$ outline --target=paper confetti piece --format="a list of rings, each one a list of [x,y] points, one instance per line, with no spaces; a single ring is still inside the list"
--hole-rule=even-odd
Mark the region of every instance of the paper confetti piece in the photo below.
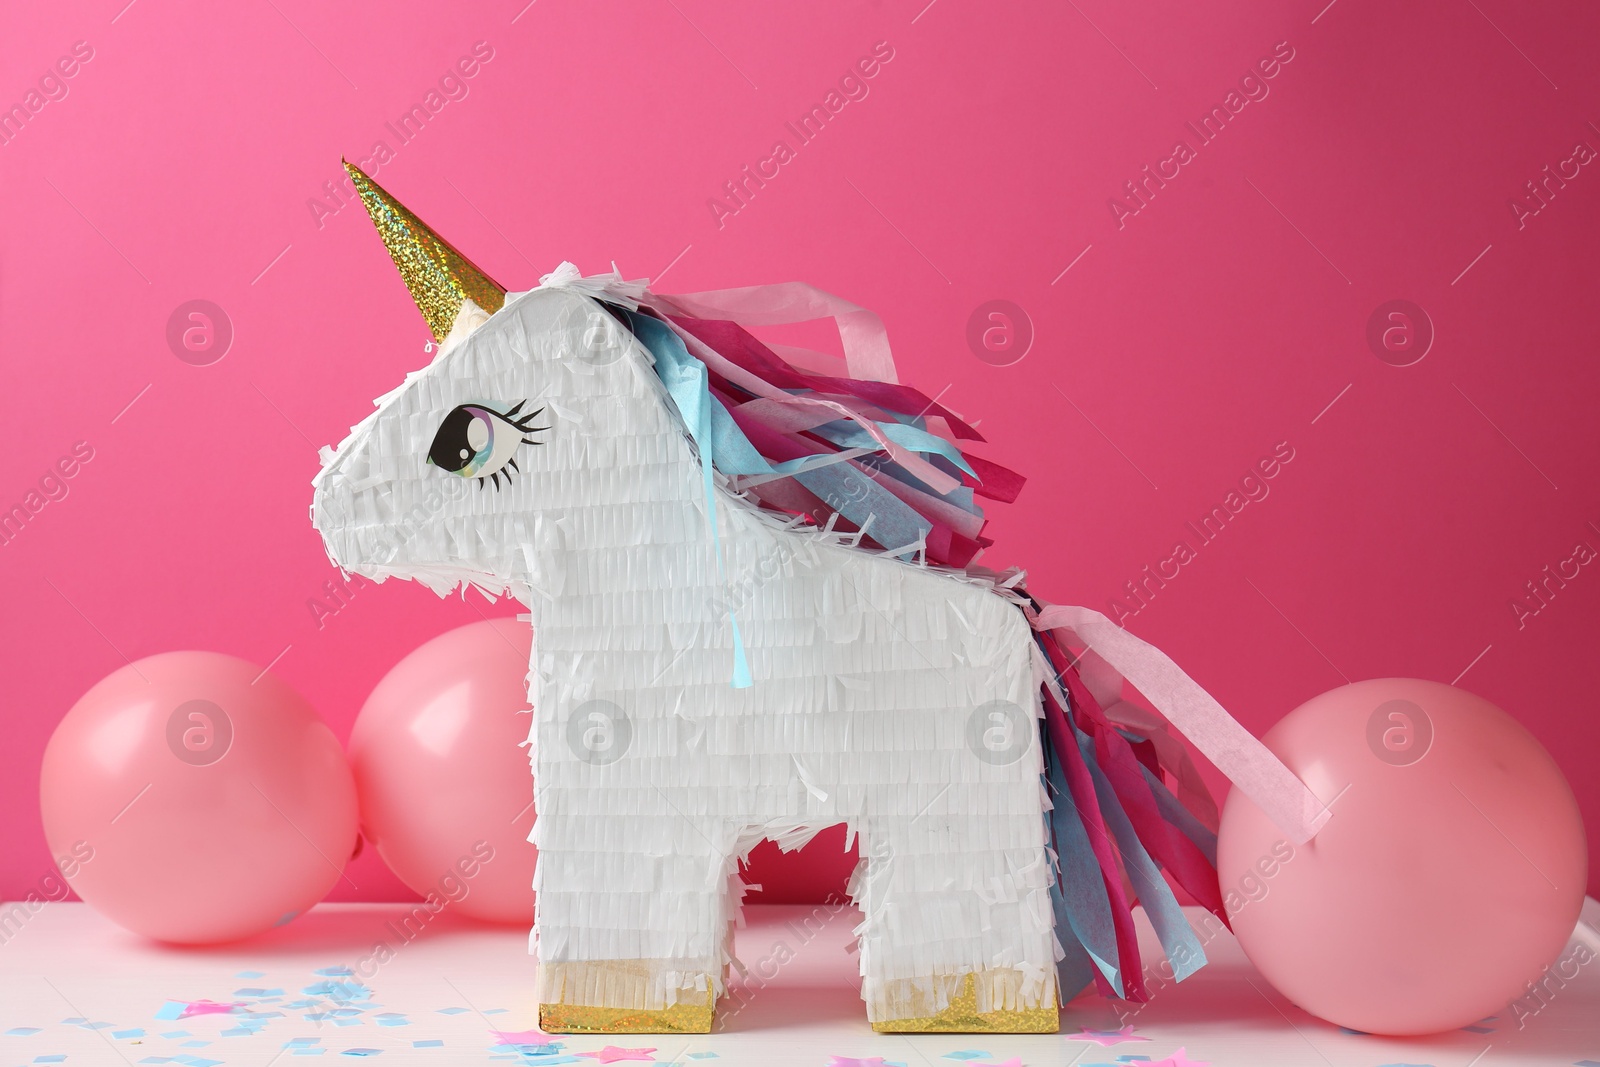
[[[129,1029],[114,1031],[111,1036],[118,1039],[123,1039],[136,1038],[145,1036],[145,1031],[141,1028]]]
[[[588,1057],[607,1064],[618,1061],[631,1060],[636,1060],[649,1062],[654,1060],[655,1048],[620,1048],[612,1045],[608,1045],[598,1051],[578,1053],[579,1056]]]
[[[36,1056],[33,1061],[35,1063],[56,1063],[64,1061],[67,1058],[65,1054],[47,1054]]]
[[[351,1048],[343,1051],[341,1055],[357,1057],[367,1057],[380,1055],[383,1050],[368,1048]]]
[[[719,1058],[719,1054],[711,1051],[698,1052],[688,1053],[688,1058],[695,1059],[700,1059]]]
[[[447,1008],[436,1009],[436,1013],[450,1015],[462,1014],[470,1009],[459,1007],[445,1007]]]
[[[491,1034],[505,1044],[514,1045],[547,1045],[553,1043],[558,1043],[556,1036],[546,1034],[536,1029],[510,1032],[491,1030]]]
[[[1187,1057],[1185,1047],[1180,1047],[1169,1057],[1161,1060],[1151,1061],[1150,1067],[1210,1067],[1210,1061],[1202,1061],[1192,1060]]]
[[[332,979],[312,984],[301,991],[307,995],[324,997],[338,1001],[370,1000],[371,991],[360,982],[337,979]]]
[[[318,969],[312,972],[318,976],[329,977],[352,977],[354,973],[349,967],[341,965]]]
[[[1081,1029],[1077,1034],[1063,1035],[1068,1040],[1090,1042],[1106,1047],[1128,1042],[1148,1042],[1149,1038],[1137,1035],[1132,1025],[1127,1025],[1117,1030],[1099,1030]]]
[[[27,1036],[41,1032],[40,1028],[25,1026],[17,1026],[6,1031],[6,1036]]]
[[[413,1048],[436,1047],[442,1047],[444,1043],[441,1039],[422,1039],[413,1041]]]
[[[246,1005],[235,1003],[219,1003],[202,999],[185,1003],[183,1009],[178,1018],[183,1018],[211,1014],[228,1014]]]

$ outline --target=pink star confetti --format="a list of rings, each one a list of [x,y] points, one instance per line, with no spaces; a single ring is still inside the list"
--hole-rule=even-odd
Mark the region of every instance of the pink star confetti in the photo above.
[[[1187,1058],[1185,1047],[1179,1047],[1170,1057],[1148,1063],[1145,1067],[1210,1067],[1210,1061],[1197,1061]]]
[[[233,1012],[235,1008],[243,1007],[243,1003],[218,1003],[203,999],[187,1003],[178,1018],[186,1018],[209,1014],[227,1014]]]
[[[656,1048],[623,1048],[609,1045],[598,1051],[577,1053],[581,1056],[593,1058],[603,1063],[610,1063],[623,1060],[653,1061]]]
[[[885,1062],[882,1057],[854,1058],[832,1055],[828,1067],[885,1067]]]
[[[1135,1035],[1133,1025],[1127,1025],[1118,1030],[1097,1030],[1081,1029],[1078,1034],[1067,1035],[1067,1040],[1072,1040],[1096,1043],[1104,1047],[1126,1042],[1134,1042],[1149,1041],[1149,1038]]]
[[[504,1044],[525,1045],[546,1045],[556,1041],[556,1037],[549,1035],[537,1030],[529,1030],[514,1032],[505,1032],[494,1030],[490,1031],[492,1035]]]

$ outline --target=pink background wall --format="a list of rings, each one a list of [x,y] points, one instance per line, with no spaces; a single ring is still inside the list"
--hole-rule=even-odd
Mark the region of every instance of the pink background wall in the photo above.
[[[306,520],[316,456],[425,356],[425,329],[359,206],[313,209],[344,154],[365,160],[381,138],[394,153],[375,175],[501,281],[524,289],[561,259],[660,278],[669,293],[802,278],[883,313],[905,378],[979,421],[995,458],[1032,476],[1019,503],[995,510],[996,564],[1026,563],[1041,596],[1100,607],[1163,559],[1262,456],[1287,447],[1294,459],[1126,622],[1168,651],[1256,732],[1308,697],[1350,679],[1399,674],[1459,683],[1501,704],[1537,734],[1572,778],[1599,854],[1595,640],[1600,631],[1600,568],[1563,562],[1600,545],[1595,289],[1600,210],[1600,69],[1592,55],[1600,14],[1587,5],[1474,0],[1077,4],[902,0],[759,4],[677,0],[360,4],[101,0],[8,7],[0,27],[0,104],[22,103],[63,55],[86,54],[0,147],[1,507],[20,503],[79,441],[93,454],[0,552],[4,745],[0,747],[0,897],[21,897],[51,870],[37,815],[37,766],[51,729],[79,694],[128,658],[193,646],[271,662],[346,736],[356,709],[386,668],[430,635],[506,608],[439,600],[415,584],[368,588],[320,627],[307,603],[334,574]],[[221,306],[235,334],[224,358],[202,367],[177,359],[165,336],[174,309],[196,298]],[[880,42],[894,55],[809,145],[786,130]],[[979,358],[968,342],[969,317],[987,300],[1011,300],[1031,322],[1032,346]],[[1396,298],[1421,307],[1435,336],[1422,358],[1368,344],[1368,318]],[[479,42],[484,59],[409,144],[386,129]],[[756,877],[801,893],[840,878],[844,861],[816,851]],[[743,205],[708,203],[782,138],[795,156]],[[404,894],[369,849],[338,897]],[[1519,615],[1511,603],[1549,566],[1577,574]],[[1236,112],[1211,144],[1189,129],[1236,89]],[[1146,167],[1172,175],[1141,203],[1123,188]],[[1525,188],[1549,166],[1554,177],[1542,202]],[[1240,81],[1277,50],[1272,79]]]

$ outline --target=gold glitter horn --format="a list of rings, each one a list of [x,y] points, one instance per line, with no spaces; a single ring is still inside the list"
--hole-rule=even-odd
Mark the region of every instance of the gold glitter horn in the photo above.
[[[505,290],[349,160],[341,160],[436,341],[442,341],[449,332],[464,301],[468,298],[491,315],[504,304]]]

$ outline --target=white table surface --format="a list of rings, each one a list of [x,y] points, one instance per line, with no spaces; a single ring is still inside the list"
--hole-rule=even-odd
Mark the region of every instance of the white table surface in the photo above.
[[[1160,1062],[1181,1047],[1190,1061],[1225,1067],[1318,1067],[1566,1065],[1600,1060],[1600,964],[1589,963],[1533,1013],[1505,1011],[1469,1030],[1402,1041],[1349,1033],[1304,1014],[1266,985],[1225,932],[1207,946],[1213,963],[1182,985],[1166,987],[1127,1021],[1143,1040],[1107,1046],[1068,1039],[1078,1028],[1113,1029],[1122,1025],[1112,1003],[1087,994],[1066,1007],[1058,1035],[877,1035],[866,1024],[848,944],[855,910],[822,911],[810,934],[798,922],[812,908],[751,905],[737,941],[738,955],[753,969],[765,959],[770,980],[744,989],[742,1010],[720,1012],[718,1033],[691,1036],[561,1037],[564,1047],[552,1056],[526,1057],[500,1046],[490,1032],[534,1029],[537,1015],[526,933],[440,914],[414,941],[402,942],[389,924],[409,910],[403,905],[320,905],[294,923],[242,945],[184,951],[151,944],[119,930],[80,903],[47,904],[20,927],[0,930],[0,1065],[47,1063],[116,1067],[162,1056],[187,1066],[370,1062],[346,1051],[369,1048],[375,1065],[575,1062],[580,1067],[604,1061],[579,1054],[605,1047],[655,1048],[654,1061],[690,1067],[828,1067],[832,1055],[924,1067],[1003,1064],[1014,1057],[1027,1067]],[[166,1021],[156,1018],[166,1001],[247,1002],[246,1010]],[[1600,904],[1589,900],[1574,937],[1600,958]],[[374,973],[361,962],[385,938],[399,949]],[[305,992],[327,982],[362,982],[366,991],[327,991]],[[1152,934],[1140,916],[1146,958],[1157,958]],[[315,973],[342,966],[358,970],[353,978]],[[970,1060],[948,1056],[968,1050],[987,1054]]]

